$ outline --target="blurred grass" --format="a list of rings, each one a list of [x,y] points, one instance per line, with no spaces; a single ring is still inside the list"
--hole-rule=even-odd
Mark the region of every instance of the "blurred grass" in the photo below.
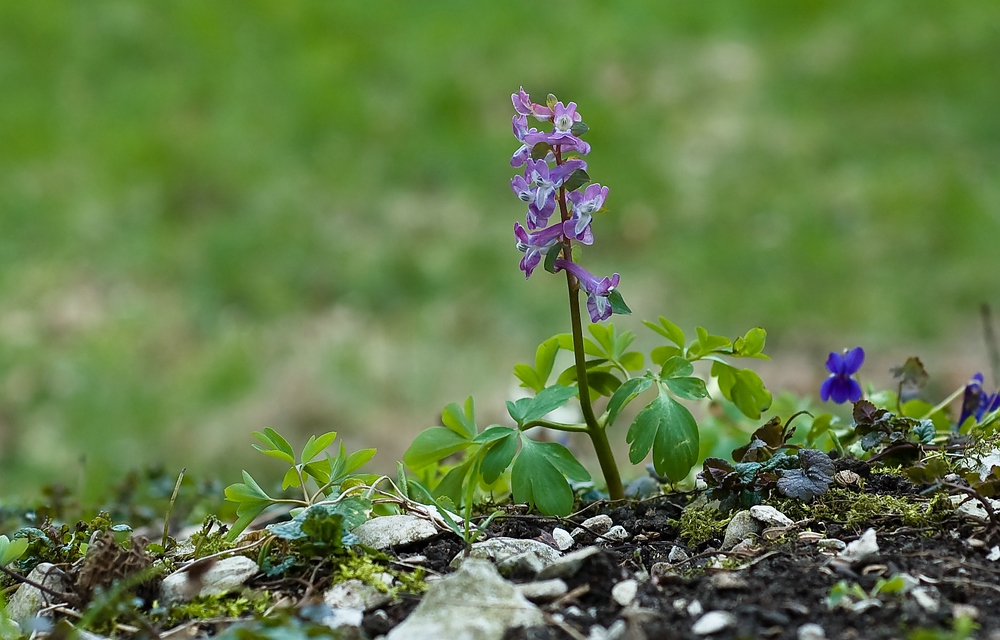
[[[509,191],[510,93],[522,84],[540,100],[549,91],[578,104],[591,129],[591,176],[611,188],[609,211],[595,225],[598,242],[585,257],[596,272],[621,272],[625,297],[640,317],[665,314],[690,329],[696,322],[730,334],[758,324],[768,329],[770,350],[815,357],[816,371],[794,376],[804,385],[822,376],[822,353],[847,345],[940,354],[976,352],[976,306],[999,299],[1000,97],[996,69],[1000,7],[988,0],[952,4],[885,2],[546,3],[144,2],[0,3],[0,495],[24,492],[39,482],[82,482],[90,492],[132,467],[156,461],[216,474],[232,474],[249,456],[249,431],[271,425],[299,440],[318,430],[339,429],[352,446],[380,446],[384,469],[444,403],[475,393],[487,418],[499,421],[513,363],[529,358],[536,342],[565,328],[563,289],[544,274],[523,283],[510,231],[522,208]]]

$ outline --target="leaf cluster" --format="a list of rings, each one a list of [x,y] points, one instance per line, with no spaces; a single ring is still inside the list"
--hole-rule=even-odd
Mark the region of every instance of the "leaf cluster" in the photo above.
[[[338,433],[330,431],[320,436],[310,436],[296,459],[294,450],[285,438],[271,428],[266,428],[261,432],[252,433],[262,443],[251,445],[265,455],[281,460],[289,465],[282,482],[282,490],[301,489],[303,500],[291,500],[276,498],[267,494],[247,471],[243,471],[243,482],[230,485],[225,490],[226,499],[237,504],[237,520],[227,536],[231,542],[258,516],[268,507],[283,502],[289,502],[306,508],[317,502],[339,494],[349,484],[373,480],[373,475],[355,473],[376,454],[376,449],[364,449],[348,454],[342,441],[336,456],[326,453],[323,458],[318,458],[336,439]]]
[[[892,447],[908,443],[915,445],[932,443],[936,432],[935,424],[929,419],[920,420],[895,414],[876,406],[868,400],[859,400],[853,406],[854,433],[864,451],[878,453]],[[911,462],[920,456],[919,447],[907,447],[899,453],[903,458],[900,462]]]
[[[347,497],[331,503],[317,503],[300,512],[291,520],[267,526],[269,532],[281,539],[291,541],[298,552],[307,557],[328,557],[343,551],[344,545],[357,543],[357,538],[349,532],[369,519],[372,507],[371,499],[359,497]]]
[[[723,511],[749,507],[762,502],[774,491],[791,498],[808,501],[827,491],[835,473],[833,462],[827,454],[814,449],[804,449],[789,442],[794,432],[789,426],[794,416],[783,426],[778,417],[774,417],[752,434],[750,442],[732,452],[734,463],[718,458],[709,458],[705,460],[701,476],[709,488],[707,494],[710,499],[718,500]]]
[[[11,545],[16,545],[15,550],[26,544],[15,564],[19,572],[26,574],[39,564],[46,561],[55,564],[72,564],[80,560],[86,555],[90,541],[96,533],[111,532],[120,543],[128,538],[132,531],[130,525],[113,523],[108,512],[103,511],[89,521],[78,521],[73,527],[66,523],[59,524],[44,522],[38,527],[25,527],[18,530],[12,536]]]

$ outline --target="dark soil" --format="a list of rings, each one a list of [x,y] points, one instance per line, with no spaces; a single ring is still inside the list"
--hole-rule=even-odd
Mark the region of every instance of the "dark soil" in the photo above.
[[[1000,638],[1000,607],[1000,562],[992,562],[986,557],[995,541],[982,526],[950,514],[940,526],[910,528],[894,517],[881,517],[849,528],[837,521],[811,522],[793,529],[772,542],[763,541],[751,552],[726,554],[725,569],[709,565],[722,540],[715,538],[689,549],[678,539],[677,520],[690,495],[670,495],[622,506],[595,505],[570,520],[578,523],[597,513],[605,513],[630,533],[630,542],[609,544],[588,533],[578,537],[575,549],[596,543],[604,552],[591,558],[576,575],[566,581],[573,596],[541,607],[559,622],[544,628],[510,630],[508,640],[539,640],[588,636],[593,624],[607,628],[622,618],[632,638],[703,638],[690,630],[699,615],[688,610],[696,600],[702,611],[726,611],[736,616],[736,625],[709,637],[716,639],[757,638],[796,639],[799,626],[811,622],[822,626],[828,639],[904,639],[916,628],[950,630],[956,605],[967,605],[980,626],[979,638]],[[831,610],[825,602],[833,585],[845,579],[871,591],[879,579],[905,572],[920,581],[921,585],[939,594],[940,607],[930,612],[909,595],[891,594],[879,597],[880,605],[857,613],[840,608]],[[797,534],[808,529],[850,543],[871,525],[877,532],[880,554],[850,566],[839,566],[813,542]],[[515,514],[496,519],[489,530],[490,535],[531,538],[550,543],[552,527],[573,528],[567,520]],[[443,535],[400,551],[403,556],[418,553],[428,558],[428,568],[443,575],[452,572],[449,562],[464,546],[455,536]],[[414,598],[365,614],[364,630],[371,636],[385,633],[417,606]],[[874,473],[866,479],[865,492],[917,496],[918,488],[901,476]],[[615,583],[638,576],[640,585],[636,603],[625,610],[610,595]],[[680,545],[693,557],[667,574],[656,575],[653,564],[665,562],[673,545]]]

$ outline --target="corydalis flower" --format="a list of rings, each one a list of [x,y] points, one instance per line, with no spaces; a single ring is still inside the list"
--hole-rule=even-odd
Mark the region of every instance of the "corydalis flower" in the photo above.
[[[527,222],[529,228],[535,229],[546,225],[549,217],[555,208],[555,192],[574,171],[586,168],[586,163],[578,159],[571,159],[551,169],[545,160],[532,160],[528,159],[523,179],[528,183],[533,186],[534,198],[529,207]],[[512,180],[512,187],[521,199],[524,191],[518,191]]]
[[[588,295],[587,306],[591,319],[595,323],[609,318],[612,314],[612,307],[609,297],[619,284],[620,276],[616,273],[610,277],[598,278],[576,263],[558,258],[554,263],[555,271],[566,270],[574,275]]]
[[[853,402],[859,401],[862,396],[862,390],[858,382],[852,377],[861,367],[864,361],[865,354],[861,346],[850,350],[846,350],[841,354],[831,352],[825,365],[831,374],[823,383],[820,390],[821,399],[825,402],[831,399],[836,403]]]
[[[512,117],[512,128],[516,139],[523,144],[512,156],[510,162],[511,166],[516,167],[523,166],[528,160],[530,156],[531,147],[525,140],[526,136],[538,133],[536,128],[528,128],[526,115],[521,115]]]
[[[517,249],[525,253],[520,263],[520,268],[525,274],[525,279],[529,278],[533,271],[541,261],[544,254],[553,246],[562,240],[562,224],[557,224],[543,230],[530,233],[521,225],[515,221],[514,228]]]
[[[529,94],[521,87],[518,93],[512,94],[512,101],[515,111],[519,114],[524,116],[531,115],[537,120],[542,121],[549,121],[553,116],[553,110],[546,106],[537,104],[531,102]]]
[[[608,187],[596,183],[588,186],[584,192],[575,191],[566,195],[572,207],[572,218],[565,223],[565,234],[586,244],[591,244],[593,239],[590,229],[592,214],[600,210],[603,206],[609,191]]]
[[[976,373],[966,386],[963,395],[962,412],[957,426],[963,425],[968,418],[973,417],[978,424],[987,413],[1000,409],[1000,392],[989,394],[983,389],[984,379],[982,373]]]

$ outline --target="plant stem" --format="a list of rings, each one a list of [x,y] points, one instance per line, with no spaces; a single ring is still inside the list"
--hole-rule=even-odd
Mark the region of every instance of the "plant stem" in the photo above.
[[[535,427],[543,427],[555,430],[567,432],[588,432],[588,426],[584,424],[568,424],[549,421],[540,419],[528,422],[523,425],[520,430],[523,431]]]
[[[580,403],[587,427],[586,431],[592,442],[604,476],[610,499],[615,500],[625,499],[624,490],[617,465],[606,434],[594,413],[588,381],[579,298],[579,282],[570,271],[566,271],[575,361]],[[558,202],[562,221],[566,222],[569,218],[566,200],[565,188],[561,186],[559,190]],[[570,238],[565,238],[562,253],[565,260],[572,261],[572,244]],[[558,147],[555,153],[557,165],[562,163],[561,153]]]

